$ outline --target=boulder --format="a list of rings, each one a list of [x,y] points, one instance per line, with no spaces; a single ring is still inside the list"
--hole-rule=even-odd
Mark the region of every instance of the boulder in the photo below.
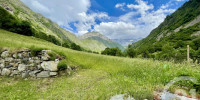
[[[1,57],[4,58],[8,57],[9,55],[9,51],[4,51],[3,53],[2,51]]]
[[[28,78],[29,74],[28,72],[23,72],[22,74],[22,78]]]
[[[5,60],[7,62],[12,62],[13,60],[13,58],[11,57],[6,57]]]
[[[50,77],[50,75],[49,71],[43,71],[37,74],[37,78],[45,78]]]
[[[18,58],[23,58],[22,53],[19,53],[17,54]]]
[[[50,56],[46,54],[41,56],[41,60],[46,61],[48,61],[50,58]]]
[[[13,70],[10,76],[19,75],[21,73],[17,70]]]
[[[4,62],[3,64],[2,62],[0,65],[0,68],[4,68],[5,66]]]
[[[20,72],[21,72],[26,70],[26,65],[22,64],[19,64],[18,69]]]
[[[11,74],[11,71],[9,69],[5,68],[4,67],[1,73],[1,75],[5,76],[6,74],[7,76]]]
[[[42,68],[47,71],[58,71],[57,66],[59,64],[53,61],[46,61],[48,62],[43,62],[41,65]]]
[[[36,74],[40,72],[40,70],[36,70],[29,72],[29,75],[32,77],[36,77]]]
[[[17,58],[17,54],[13,54],[13,56],[12,57],[16,59]]]
[[[10,64],[6,66],[4,67],[6,68],[10,68],[14,66]]]
[[[50,72],[50,76],[54,76],[58,75],[58,72]]]
[[[48,52],[52,52],[49,50],[43,50],[41,51],[42,53],[41,60],[46,61],[48,61],[50,59],[50,55],[49,57]]]

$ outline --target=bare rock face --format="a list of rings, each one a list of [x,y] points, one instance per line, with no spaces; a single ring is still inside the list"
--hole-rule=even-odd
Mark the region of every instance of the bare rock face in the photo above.
[[[37,78],[45,78],[50,77],[50,72],[48,71],[43,71],[37,74]]]
[[[1,73],[1,75],[5,76],[9,76],[11,73],[11,71],[9,69],[5,68],[4,68]]]
[[[58,63],[53,61],[45,61],[47,62],[43,62],[41,65],[42,68],[47,71],[54,71],[52,72],[57,71],[58,71],[57,67]]]

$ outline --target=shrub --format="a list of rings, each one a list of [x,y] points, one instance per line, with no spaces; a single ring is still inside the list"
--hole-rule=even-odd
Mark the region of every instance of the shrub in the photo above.
[[[48,52],[49,57],[50,55],[50,60],[52,60],[52,61],[56,59],[57,58],[57,54],[53,52]]]
[[[38,48],[34,46],[31,46],[30,48],[32,57],[33,56],[37,56],[43,49],[42,48]]]
[[[60,71],[63,70],[67,69],[67,62],[65,60],[61,60],[58,65],[57,67],[59,71],[60,69]]]
[[[82,51],[81,47],[78,45],[74,43],[71,44],[71,49],[75,50]]]

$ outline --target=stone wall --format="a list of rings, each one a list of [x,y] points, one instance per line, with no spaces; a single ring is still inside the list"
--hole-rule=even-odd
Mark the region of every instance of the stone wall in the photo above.
[[[60,58],[59,60],[58,58],[53,61],[50,61],[50,57],[48,54],[48,52],[52,52],[49,50],[43,50],[39,52],[36,56],[32,56],[30,50],[23,50],[17,51],[13,53],[14,52],[9,52],[7,49],[0,54],[0,75],[7,76],[18,76],[24,78],[32,77],[37,78],[41,78],[54,77],[58,75],[58,71],[57,66],[59,62]]]

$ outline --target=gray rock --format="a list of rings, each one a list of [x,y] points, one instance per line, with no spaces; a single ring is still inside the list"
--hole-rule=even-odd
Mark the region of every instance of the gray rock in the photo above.
[[[4,51],[3,53],[2,51],[1,57],[4,58],[9,56],[9,51]]]
[[[0,68],[4,68],[5,66],[4,62],[3,64],[2,62],[0,65]]]
[[[50,58],[50,56],[46,54],[41,56],[41,60],[46,61],[48,61]]]
[[[58,72],[50,72],[50,76],[54,76],[58,75]]]
[[[9,76],[11,73],[12,72],[8,69],[6,68],[2,68],[4,69],[2,70],[1,75],[5,76],[5,75]]]
[[[28,72],[24,72],[23,74],[22,72],[22,78],[28,78],[29,74]]]
[[[5,68],[9,68],[14,67],[12,65],[9,65],[5,66]]]
[[[23,58],[22,53],[19,53],[17,54],[18,58]]]
[[[5,60],[4,59],[0,59],[0,63],[5,63]]]
[[[41,60],[46,61],[48,61],[50,59],[50,55],[49,57],[48,52],[51,52],[51,50],[42,50],[42,53]]]
[[[59,63],[59,59],[55,59],[55,62],[58,63]]]
[[[19,75],[21,73],[17,70],[13,70],[10,76]]]
[[[46,61],[48,62],[43,62],[41,65],[41,66],[44,70],[51,71],[58,71],[57,66],[59,64],[53,61]]]
[[[20,72],[21,72],[26,70],[26,65],[22,64],[19,64],[18,69]]]
[[[40,70],[36,70],[29,72],[29,75],[32,77],[36,77],[36,74],[40,72]]]
[[[45,78],[50,77],[49,71],[43,71],[37,74],[37,78]]]
[[[40,64],[41,61],[39,60],[34,60],[34,63],[39,64]]]
[[[11,57],[6,57],[5,60],[7,62],[12,62],[13,60],[13,58]]]
[[[42,69],[41,65],[37,65],[38,70],[39,69]]]
[[[16,59],[17,58],[17,54],[13,54],[13,56],[12,57]]]

